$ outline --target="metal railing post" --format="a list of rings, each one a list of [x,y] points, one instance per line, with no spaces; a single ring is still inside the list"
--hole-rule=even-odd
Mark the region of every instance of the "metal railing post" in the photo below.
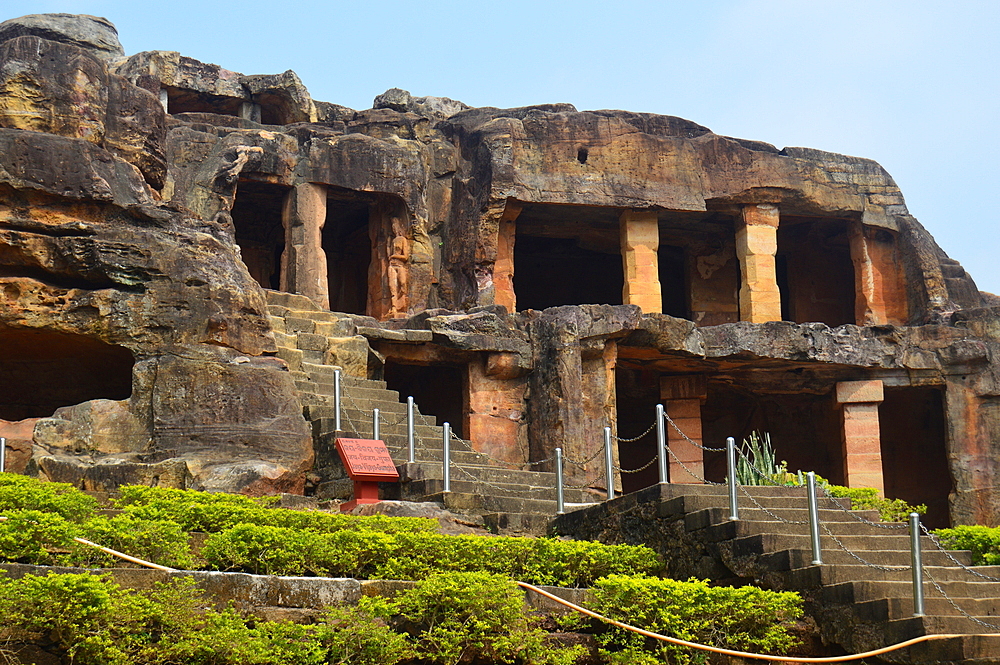
[[[373,408],[372,419],[372,424],[373,440],[380,440],[380,410],[377,408]]]
[[[335,429],[338,433],[342,430],[341,423],[341,371],[339,368],[334,370],[334,397],[335,419]]]
[[[922,555],[920,541],[920,518],[918,513],[910,513],[909,518],[911,549],[911,562],[913,586],[914,609],[913,616],[924,616],[923,574],[922,567]]]
[[[407,399],[407,433],[408,455],[408,463],[415,463],[415,423],[414,398],[410,395]]]
[[[557,492],[556,496],[557,502],[557,514],[565,514],[565,508],[563,478],[563,465],[562,448],[555,448],[556,462],[556,474]]]
[[[808,508],[813,559],[812,565],[822,565],[822,560],[819,525],[818,507],[817,502],[815,472],[809,471],[807,476]]]
[[[734,521],[739,519],[737,499],[736,470],[736,464],[735,441],[733,437],[728,437],[726,441],[727,463],[727,479],[729,494],[729,504],[730,512],[729,519]]]
[[[607,425],[604,429],[605,465],[605,469],[607,484],[607,500],[611,500],[615,498],[613,457],[611,448],[612,440],[611,428]]]
[[[450,481],[450,446],[451,428],[450,423],[446,422],[442,426],[443,432],[443,466],[442,470],[443,478],[443,492],[451,492]]]
[[[656,406],[656,434],[658,451],[659,483],[664,484],[668,482],[668,473],[666,443],[666,437],[664,417],[664,408],[661,403]]]
[[[0,436],[0,473],[5,472],[6,443],[6,439]]]

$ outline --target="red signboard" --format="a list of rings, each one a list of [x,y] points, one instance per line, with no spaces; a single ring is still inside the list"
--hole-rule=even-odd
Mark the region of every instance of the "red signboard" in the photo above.
[[[399,477],[395,464],[391,458],[388,450],[383,441],[362,439],[336,438],[336,447],[344,464],[349,477],[354,480],[369,481],[397,481]]]

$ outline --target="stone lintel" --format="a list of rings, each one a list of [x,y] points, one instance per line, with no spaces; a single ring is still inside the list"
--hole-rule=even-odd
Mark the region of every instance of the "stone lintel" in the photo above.
[[[884,400],[883,381],[875,379],[873,380],[847,381],[839,382],[836,385],[835,395],[838,404],[859,403],[878,403]]]
[[[682,375],[680,376],[661,376],[660,381],[660,397],[664,400],[690,399],[695,398],[704,401],[707,397],[707,377],[703,375]]]

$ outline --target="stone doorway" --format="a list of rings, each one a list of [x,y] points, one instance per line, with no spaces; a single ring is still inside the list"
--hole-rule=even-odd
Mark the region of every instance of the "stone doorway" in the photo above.
[[[519,311],[565,305],[596,304],[622,304],[624,281],[619,235],[619,210],[609,208],[546,204],[525,204],[517,218],[516,237],[513,253],[516,302]]]
[[[285,233],[282,221],[283,204],[289,188],[284,186],[240,178],[231,214],[235,231],[235,239],[240,248],[242,259],[250,274],[263,288],[281,290],[281,261],[285,246]]]
[[[954,485],[949,471],[946,449],[946,431],[942,391],[934,387],[900,387],[884,389],[884,400],[879,406],[879,424],[885,493],[887,497],[903,499],[912,505],[923,503],[927,505],[928,511],[922,522],[930,528],[942,528],[950,526],[948,496]]]
[[[855,275],[848,232],[850,223],[846,220],[810,218],[782,215],[777,233],[778,245],[776,260],[776,274],[781,300],[781,316],[783,320],[799,323],[820,322],[832,327],[855,323]]]
[[[375,200],[370,195],[334,187],[328,187],[326,221],[322,231],[322,247],[326,255],[330,310],[363,315],[368,313],[369,272],[372,256],[372,242],[369,225],[371,208]]]
[[[134,357],[128,349],[81,336],[42,330],[2,330],[0,334],[0,420],[13,421],[51,416],[59,407],[69,406],[95,399],[125,400],[131,396]]]
[[[655,408],[660,401],[660,372],[651,369],[627,367],[620,364],[615,370],[616,407],[617,411],[617,436],[624,439],[634,438],[645,432],[655,421]],[[652,431],[635,442],[618,441],[619,465],[626,470],[639,469],[654,459],[656,451],[656,431]],[[645,470],[634,473],[621,473],[622,491],[628,493],[656,484],[659,480],[658,464],[654,461]]]
[[[466,417],[468,410],[466,406],[466,379],[464,367],[447,365],[428,365],[406,364],[387,359],[384,366],[384,379],[388,388],[399,392],[400,400],[405,402],[408,396],[412,396],[422,414],[435,417],[438,426],[446,422],[450,423],[453,433],[461,438],[465,437],[467,432]]]

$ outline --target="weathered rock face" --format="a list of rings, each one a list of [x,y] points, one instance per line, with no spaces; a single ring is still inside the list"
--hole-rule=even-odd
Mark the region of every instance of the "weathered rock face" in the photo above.
[[[1000,457],[996,305],[909,214],[893,178],[872,160],[721,136],[681,118],[555,104],[513,109],[470,108],[458,101],[390,89],[364,111],[313,100],[295,73],[247,76],[163,50],[122,57],[110,24],[98,19],[49,15],[0,24],[0,369],[14,378],[0,386],[0,416],[19,443],[32,418],[33,469],[98,487],[129,477],[221,489],[296,491],[310,462],[309,436],[293,383],[279,366],[262,287],[307,296],[315,307],[342,312],[308,350],[350,373],[420,390],[483,452],[513,462],[542,461],[562,447],[571,483],[634,490],[656,481],[651,426],[654,405],[662,402],[674,425],[667,431],[675,480],[721,479],[721,459],[696,447],[766,429],[791,468],[814,469],[835,482],[876,476],[887,494],[931,505],[931,520],[1000,523],[1000,494],[994,461]],[[601,451],[604,426],[612,427],[621,474],[604,479]],[[866,401],[842,401],[838,387],[855,381],[872,387]],[[54,390],[58,368],[73,365],[73,390]]]

